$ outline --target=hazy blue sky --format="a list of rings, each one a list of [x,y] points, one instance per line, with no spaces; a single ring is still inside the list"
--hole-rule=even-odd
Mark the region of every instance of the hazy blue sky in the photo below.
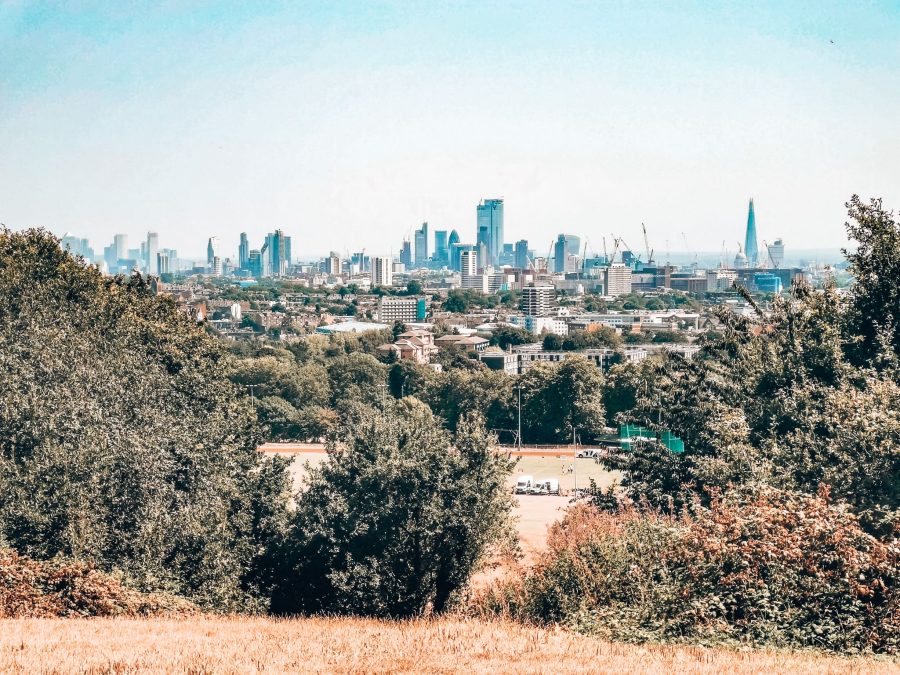
[[[506,198],[506,241],[526,238],[541,252],[560,230],[583,235],[597,251],[613,231],[638,248],[643,220],[656,250],[684,249],[682,231],[693,249],[735,251],[745,225],[747,198],[754,196],[761,240],[783,236],[789,249],[843,244],[844,202],[853,191],[900,205],[900,2],[656,2],[399,2],[217,3],[159,2],[35,3],[0,0],[0,221],[15,228],[34,225],[83,234],[99,248],[120,230],[136,241],[150,229],[184,255],[203,255],[207,236],[219,235],[232,253],[243,229],[257,246],[265,232],[280,227],[292,236],[299,256],[363,246],[373,253],[397,251],[402,236],[427,218],[433,229],[456,228],[464,241],[474,240],[476,202],[481,196]]]

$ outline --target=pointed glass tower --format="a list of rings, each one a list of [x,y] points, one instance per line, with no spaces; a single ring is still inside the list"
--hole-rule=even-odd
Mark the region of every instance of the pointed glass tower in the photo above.
[[[748,267],[758,267],[759,261],[757,235],[753,199],[751,198],[749,204],[749,208],[744,249],[744,254],[746,255]]]

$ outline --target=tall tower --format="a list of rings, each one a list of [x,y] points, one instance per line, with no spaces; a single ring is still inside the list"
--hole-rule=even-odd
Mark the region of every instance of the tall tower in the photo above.
[[[415,251],[415,266],[419,268],[427,266],[429,256],[428,249],[428,223],[423,221],[421,228],[415,231],[414,235]]]
[[[753,199],[751,198],[749,202],[749,207],[746,232],[745,240],[744,253],[746,255],[748,267],[757,267],[759,264],[759,259],[756,224]]]
[[[240,233],[239,248],[239,268],[243,270],[248,269],[249,259],[249,245],[247,233],[245,232]]]
[[[488,258],[483,262],[483,266],[492,265],[499,265],[499,258],[504,244],[503,219],[503,199],[482,199],[477,208],[477,245],[484,245]]]
[[[158,262],[159,242],[157,233],[152,232],[148,232],[145,251],[145,269],[148,275],[159,275]]]

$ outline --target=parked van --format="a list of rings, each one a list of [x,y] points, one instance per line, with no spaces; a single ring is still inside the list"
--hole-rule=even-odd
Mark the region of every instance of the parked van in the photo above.
[[[534,480],[532,475],[519,475],[514,491],[515,494],[527,494],[534,485]]]
[[[532,489],[532,494],[543,495],[560,495],[559,483],[558,479],[549,478],[551,479],[541,479],[537,481]]]

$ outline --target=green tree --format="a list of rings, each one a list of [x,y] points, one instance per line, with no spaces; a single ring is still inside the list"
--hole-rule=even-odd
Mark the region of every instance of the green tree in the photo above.
[[[491,331],[490,343],[503,349],[507,349],[512,345],[528,344],[535,341],[535,337],[531,332],[512,326],[499,325]]]
[[[406,295],[421,295],[423,291],[423,286],[421,282],[415,279],[411,279],[407,282],[406,291]]]
[[[298,507],[290,535],[284,548],[284,575],[274,595],[272,609],[280,613],[313,612],[347,613],[391,617],[419,616],[429,607],[437,614],[447,609],[455,594],[464,588],[476,566],[490,548],[509,533],[511,498],[505,486],[513,462],[495,451],[495,443],[478,417],[463,419],[454,438],[446,432],[424,404],[410,397],[390,406],[385,414],[365,407],[352,409],[340,431],[340,443],[329,444],[329,459],[310,473],[307,488],[298,495]]]
[[[262,552],[283,521],[288,480],[284,463],[266,461],[255,450],[262,438],[250,400],[222,375],[225,350],[166,298],[156,296],[141,277],[108,279],[64,253],[54,237],[38,229],[20,233],[0,232],[0,360],[4,373],[0,388],[0,539],[25,555],[46,560],[60,555],[88,561],[107,571],[116,571],[137,588],[183,594],[204,606],[232,610],[253,608],[265,593],[267,561]]]

